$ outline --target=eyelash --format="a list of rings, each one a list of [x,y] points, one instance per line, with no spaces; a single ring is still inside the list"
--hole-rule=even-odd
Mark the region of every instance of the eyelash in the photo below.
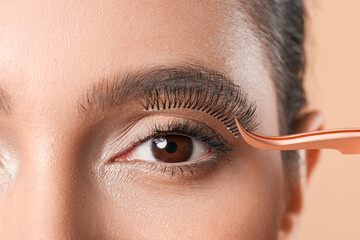
[[[138,166],[139,165],[145,165],[149,167],[149,170],[154,171],[156,170],[164,176],[166,172],[170,175],[170,179],[174,177],[178,171],[181,177],[187,176],[192,178],[204,176],[203,175],[207,169],[211,173],[215,172],[212,166],[219,168],[221,168],[220,161],[225,160],[230,163],[233,162],[228,158],[228,154],[232,152],[233,148],[229,146],[229,144],[226,139],[222,137],[212,129],[198,122],[186,120],[186,122],[173,122],[175,121],[168,122],[166,126],[162,126],[158,124],[151,128],[151,133],[147,136],[143,138],[138,138],[138,141],[130,143],[131,149],[155,137],[162,135],[171,134],[182,135],[198,139],[211,149],[211,156],[207,159],[194,162],[187,162],[175,164],[140,161],[131,162],[130,164]],[[158,165],[162,168],[157,169]]]
[[[220,121],[236,136],[240,135],[233,117],[237,117],[241,125],[248,131],[256,131],[259,124],[256,120],[256,107],[255,102],[249,103],[246,95],[243,91],[241,87],[221,77],[221,74],[213,73],[209,70],[203,69],[204,71],[195,72],[191,68],[184,73],[172,72],[169,68],[164,76],[158,76],[158,81],[149,83],[145,83],[143,87],[146,91],[141,92],[141,96],[135,97],[143,107],[145,111],[149,111],[169,109],[177,109],[182,108],[200,111],[207,113],[216,118]],[[213,81],[214,75],[218,75],[219,81]],[[201,79],[202,84],[196,81],[197,77]],[[184,80],[173,80],[179,78]],[[223,94],[225,92],[230,94]]]

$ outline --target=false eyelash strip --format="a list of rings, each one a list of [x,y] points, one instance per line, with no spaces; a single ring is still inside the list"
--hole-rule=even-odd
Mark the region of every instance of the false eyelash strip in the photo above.
[[[219,120],[236,136],[240,134],[233,117],[237,117],[244,128],[249,131],[255,131],[258,126],[255,113],[256,109],[255,102],[249,104],[247,97],[240,87],[226,79],[221,75],[213,72],[210,73],[206,71],[202,72],[196,69],[195,74],[193,69],[185,72],[173,71],[167,69],[167,76],[160,76],[157,81],[152,81],[148,84],[144,84],[141,97],[137,99],[144,108],[145,111],[152,111],[172,109],[188,109],[200,111],[211,115]]]

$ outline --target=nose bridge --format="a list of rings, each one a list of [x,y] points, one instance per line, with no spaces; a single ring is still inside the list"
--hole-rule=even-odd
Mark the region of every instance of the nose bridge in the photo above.
[[[18,174],[8,194],[4,200],[4,210],[0,215],[0,231],[2,236],[8,235],[10,240],[16,235],[15,239],[54,239],[67,239],[74,234],[74,232],[80,223],[77,218],[78,216],[79,203],[83,197],[78,184],[80,180],[77,173],[76,155],[71,146],[73,144],[66,133],[46,132],[41,133],[37,132],[29,135],[24,139],[21,151],[21,156]]]

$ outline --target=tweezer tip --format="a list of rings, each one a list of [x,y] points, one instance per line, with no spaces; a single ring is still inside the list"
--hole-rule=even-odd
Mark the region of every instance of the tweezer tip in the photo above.
[[[239,135],[241,135],[242,131],[241,132],[242,129],[240,124],[236,116],[235,115],[234,120],[236,124],[236,126],[239,132]]]

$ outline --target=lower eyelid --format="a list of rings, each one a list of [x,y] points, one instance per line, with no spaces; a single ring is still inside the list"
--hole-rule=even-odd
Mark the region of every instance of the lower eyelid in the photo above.
[[[195,181],[206,177],[221,170],[224,164],[231,164],[232,162],[226,154],[220,153],[210,153],[212,154],[203,158],[205,159],[198,161],[191,161],[178,164],[173,164],[157,162],[152,162],[140,160],[137,160],[129,162],[117,162],[114,159],[113,163],[116,164],[121,165],[122,171],[137,172],[141,172],[141,174],[135,177],[143,179],[143,174],[155,181],[162,179],[165,181]]]

